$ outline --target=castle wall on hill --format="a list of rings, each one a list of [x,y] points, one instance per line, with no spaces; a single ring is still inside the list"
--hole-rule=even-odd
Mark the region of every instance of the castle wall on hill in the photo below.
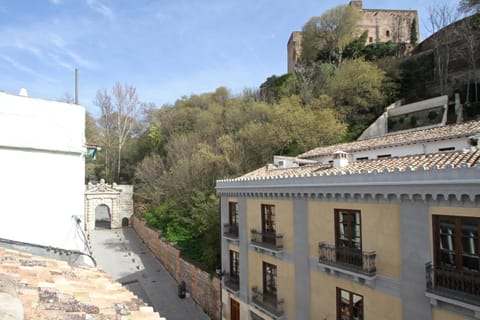
[[[473,84],[475,79],[480,79],[480,39],[480,32],[477,28],[473,27],[480,17],[480,13],[455,22],[436,32],[416,46],[411,53],[411,59],[424,59],[433,66],[429,79],[425,85],[427,89],[426,95],[431,96],[445,94],[452,96],[469,82],[472,86],[471,90],[474,91]],[[440,71],[444,72],[443,77],[445,78],[443,92],[442,92]],[[462,103],[466,99],[465,95],[462,95]]]
[[[410,44],[412,37],[412,30],[416,30],[415,31],[419,40],[418,13],[416,10],[395,10],[373,9],[363,9],[363,1],[350,1],[349,5],[355,7],[361,11],[361,17],[354,33],[359,37],[364,31],[368,31],[366,44],[391,41],[394,43],[406,45],[405,52],[410,52],[414,47]],[[288,72],[293,72],[302,52],[302,33],[298,31],[294,31],[290,36],[287,47],[287,58]],[[412,26],[413,22],[415,24],[413,29]]]

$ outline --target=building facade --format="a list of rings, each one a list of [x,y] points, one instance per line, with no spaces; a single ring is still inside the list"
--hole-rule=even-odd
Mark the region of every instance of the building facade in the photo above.
[[[356,7],[361,12],[360,19],[355,30],[355,35],[360,36],[364,31],[368,31],[366,44],[390,41],[397,44],[405,44],[407,52],[414,48],[410,43],[412,39],[412,31],[417,32],[414,38],[419,39],[418,14],[417,10],[394,10],[372,9],[363,9],[363,1],[350,1],[348,5]],[[287,57],[288,73],[293,72],[302,52],[302,32],[294,31],[290,37],[287,46]]]
[[[286,166],[271,164],[237,178],[217,181],[217,192],[221,198],[222,237],[223,319],[471,319],[480,319],[480,151],[476,145],[480,136],[480,121],[396,133],[365,140],[311,150]],[[304,158],[318,163],[305,163]],[[404,150],[397,155],[393,150]],[[365,151],[370,155],[360,157]]]
[[[82,237],[84,209],[85,132],[85,110],[82,106],[60,102],[40,99],[0,92],[0,175],[2,179],[0,186],[0,194],[2,198],[0,209],[2,220],[0,224],[0,238],[13,240],[54,247],[85,251],[85,243]]]

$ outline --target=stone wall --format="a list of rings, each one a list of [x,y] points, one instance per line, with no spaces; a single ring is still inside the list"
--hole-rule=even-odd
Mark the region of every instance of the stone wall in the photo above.
[[[161,232],[148,226],[145,220],[133,214],[131,221],[133,227],[138,236],[142,239],[155,256],[178,283],[185,281],[187,290],[198,305],[199,304],[207,315],[216,320],[221,318],[221,280],[180,257],[180,249],[165,240],[161,236]]]
[[[122,222],[125,217],[129,220],[129,223],[134,210],[133,195],[134,190],[133,189],[133,185],[117,185],[118,189],[122,190],[121,191],[119,199],[120,224],[120,228],[122,226]]]
[[[296,63],[297,63],[301,56],[302,50],[302,32],[297,31],[293,31],[291,35],[288,42],[287,47],[287,69],[288,73],[293,73],[295,70]]]
[[[412,52],[412,59],[424,58],[429,60],[433,67],[430,77],[425,84],[426,90],[426,96],[432,96],[446,94],[452,97],[458,92],[458,88],[467,83],[469,79],[473,87],[474,72],[476,75],[476,79],[480,79],[480,54],[478,54],[480,47],[480,29],[470,27],[480,18],[479,13],[455,22],[446,27],[441,29],[419,44]],[[437,63],[441,61],[444,69],[447,70],[445,87],[443,93],[441,89]],[[448,59],[445,59],[445,52],[448,52]],[[465,101],[465,96],[461,95],[462,102]],[[439,53],[441,53],[442,59],[437,58]],[[445,62],[448,61],[448,68],[446,68]],[[475,58],[474,64],[470,59]],[[473,47],[469,47],[470,43]],[[472,68],[475,64],[476,68]]]
[[[363,9],[363,1],[350,1],[348,5],[356,7],[360,12],[360,19],[354,30],[356,36],[360,36],[365,31],[369,31],[365,45],[375,43],[391,41],[397,44],[404,44],[405,53],[410,52],[414,46],[410,44],[413,19],[415,22],[415,29],[417,36],[417,40],[420,39],[419,32],[419,23],[418,12],[415,10],[396,10],[374,9]],[[295,71],[295,67],[302,53],[302,32],[296,31],[291,33],[287,46],[287,65],[289,73]]]
[[[360,12],[362,13],[361,18],[356,28],[357,35],[360,36],[364,31],[368,31],[367,44],[374,43],[391,41],[398,44],[409,44],[411,40],[412,23],[415,19],[415,31],[417,35],[417,40],[419,39],[418,16],[417,11],[411,10],[392,10],[370,9],[364,9]]]

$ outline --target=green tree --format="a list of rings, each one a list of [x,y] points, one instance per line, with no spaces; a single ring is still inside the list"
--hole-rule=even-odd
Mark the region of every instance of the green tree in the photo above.
[[[89,143],[93,143],[95,144],[99,142],[100,136],[99,129],[97,125],[96,120],[91,113],[87,110],[85,114],[85,137],[87,142]]]
[[[92,144],[100,144],[101,138],[100,132],[95,119],[92,114],[88,111],[86,111],[85,116],[85,138],[87,143]],[[96,171],[102,166],[97,164],[100,162],[101,164],[101,151],[97,153],[97,161],[86,161],[85,166],[85,170],[86,182],[88,182],[92,176],[96,176]]]
[[[396,45],[389,41],[387,42],[372,43],[366,46],[361,50],[360,56],[364,57],[368,61],[375,61],[387,57],[391,56],[395,56],[397,52]]]
[[[416,45],[418,40],[417,33],[417,23],[415,18],[414,18],[411,23],[410,32],[410,44],[415,45]]]
[[[162,235],[168,240],[178,245],[182,248],[181,254],[195,260],[205,268],[210,271],[214,271],[219,265],[220,242],[217,240],[220,233],[220,220],[218,216],[218,210],[219,202],[217,197],[213,193],[203,192],[194,192],[188,194],[178,195],[167,198],[162,204],[147,211],[144,216],[148,224],[162,231]]]
[[[227,90],[219,88],[215,92],[184,97],[171,106],[165,106],[148,114],[149,128],[143,131],[140,139],[135,141],[146,157],[135,166],[136,197],[151,204],[151,208],[145,216],[150,224],[160,229],[169,240],[177,243],[183,248],[181,253],[212,269],[219,264],[218,235],[220,231],[220,220],[218,214],[218,202],[214,188],[217,179],[233,176],[238,176],[270,162],[275,154],[295,155],[317,146],[337,142],[342,138],[346,127],[336,116],[331,98],[325,95],[314,98],[307,105],[299,95],[283,97],[277,102],[267,103],[240,96],[231,97]],[[290,75],[288,82],[296,76]]]
[[[135,181],[136,179],[135,190],[136,196],[143,202],[149,203],[153,205],[159,205],[166,196],[164,185],[162,178],[165,173],[165,165],[164,160],[159,154],[150,154],[137,164],[135,170]]]
[[[95,98],[94,103],[100,110],[100,117],[98,121],[101,131],[103,151],[105,174],[106,181],[119,181],[121,176],[122,166],[123,149],[131,137],[138,119],[141,104],[138,98],[137,92],[134,86],[126,84],[122,86],[120,83],[116,83],[109,93],[106,89],[98,90]]]
[[[346,60],[333,76],[327,82],[325,91],[335,102],[336,106],[350,125],[350,137],[353,138],[359,133],[376,117],[381,114],[389,99],[383,91],[384,85],[388,80],[384,72],[374,64],[361,59],[356,60]],[[356,128],[352,135],[352,128]]]
[[[407,59],[400,63],[401,76],[399,78],[400,90],[399,95],[408,103],[428,98],[427,87],[427,83],[434,80],[434,62],[433,55],[425,55],[427,56],[413,57]]]
[[[365,44],[367,40],[368,36],[368,30],[365,30],[362,34],[362,35],[357,38],[352,40],[346,47],[344,53],[344,58],[353,59],[359,58],[363,56],[362,51],[365,47]]]
[[[303,26],[302,53],[302,59],[308,62],[320,60],[326,62],[333,63],[341,66],[343,53],[346,47],[354,38],[354,29],[358,22],[360,17],[360,12],[352,6],[341,5],[327,11],[319,17],[313,17]]]
[[[450,57],[451,59],[452,44],[454,40],[454,36],[453,32],[441,32],[430,38],[433,45],[433,54],[435,61],[435,68],[436,78],[438,79],[441,95],[445,94],[448,86],[449,79]],[[428,8],[428,23],[429,21],[428,30],[433,34],[444,28],[454,22],[460,17],[454,6],[446,1],[441,1]]]
[[[292,78],[292,74],[286,74],[279,76],[273,75],[267,78],[265,82],[260,85],[260,96],[262,100],[269,103],[273,103],[277,102],[284,96],[290,93],[287,86],[288,80]]]
[[[101,155],[101,158],[99,157],[98,161],[103,160],[102,176],[108,181],[114,182],[115,174],[115,155],[114,146],[115,142],[114,133],[115,129],[114,110],[112,103],[111,98],[106,89],[102,89],[97,91],[94,103],[100,110],[101,115],[98,119],[98,123],[101,130],[101,140],[100,142],[103,147]]]
[[[346,131],[346,125],[339,121],[333,110],[327,106],[322,106],[314,105],[316,101],[318,104],[322,100],[314,100],[313,104],[303,105],[299,96],[293,96],[282,99],[274,111],[274,122],[278,127],[282,128],[284,139],[284,144],[282,148],[275,153],[294,156],[319,146],[323,146],[333,144],[339,141],[344,135]]]

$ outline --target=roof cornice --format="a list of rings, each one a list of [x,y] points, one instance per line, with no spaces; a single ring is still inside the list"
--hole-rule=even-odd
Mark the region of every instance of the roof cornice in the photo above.
[[[271,198],[306,198],[336,200],[378,200],[399,201],[403,199],[412,200],[416,199],[440,201],[444,200],[467,201],[476,203],[480,202],[480,166],[473,167],[465,166],[454,168],[450,167],[443,169],[432,168],[428,170],[423,169],[387,172],[379,172],[368,174],[349,174],[317,176],[313,175],[280,177],[260,177],[245,179],[219,180],[216,187],[217,193],[222,196],[237,196]]]

